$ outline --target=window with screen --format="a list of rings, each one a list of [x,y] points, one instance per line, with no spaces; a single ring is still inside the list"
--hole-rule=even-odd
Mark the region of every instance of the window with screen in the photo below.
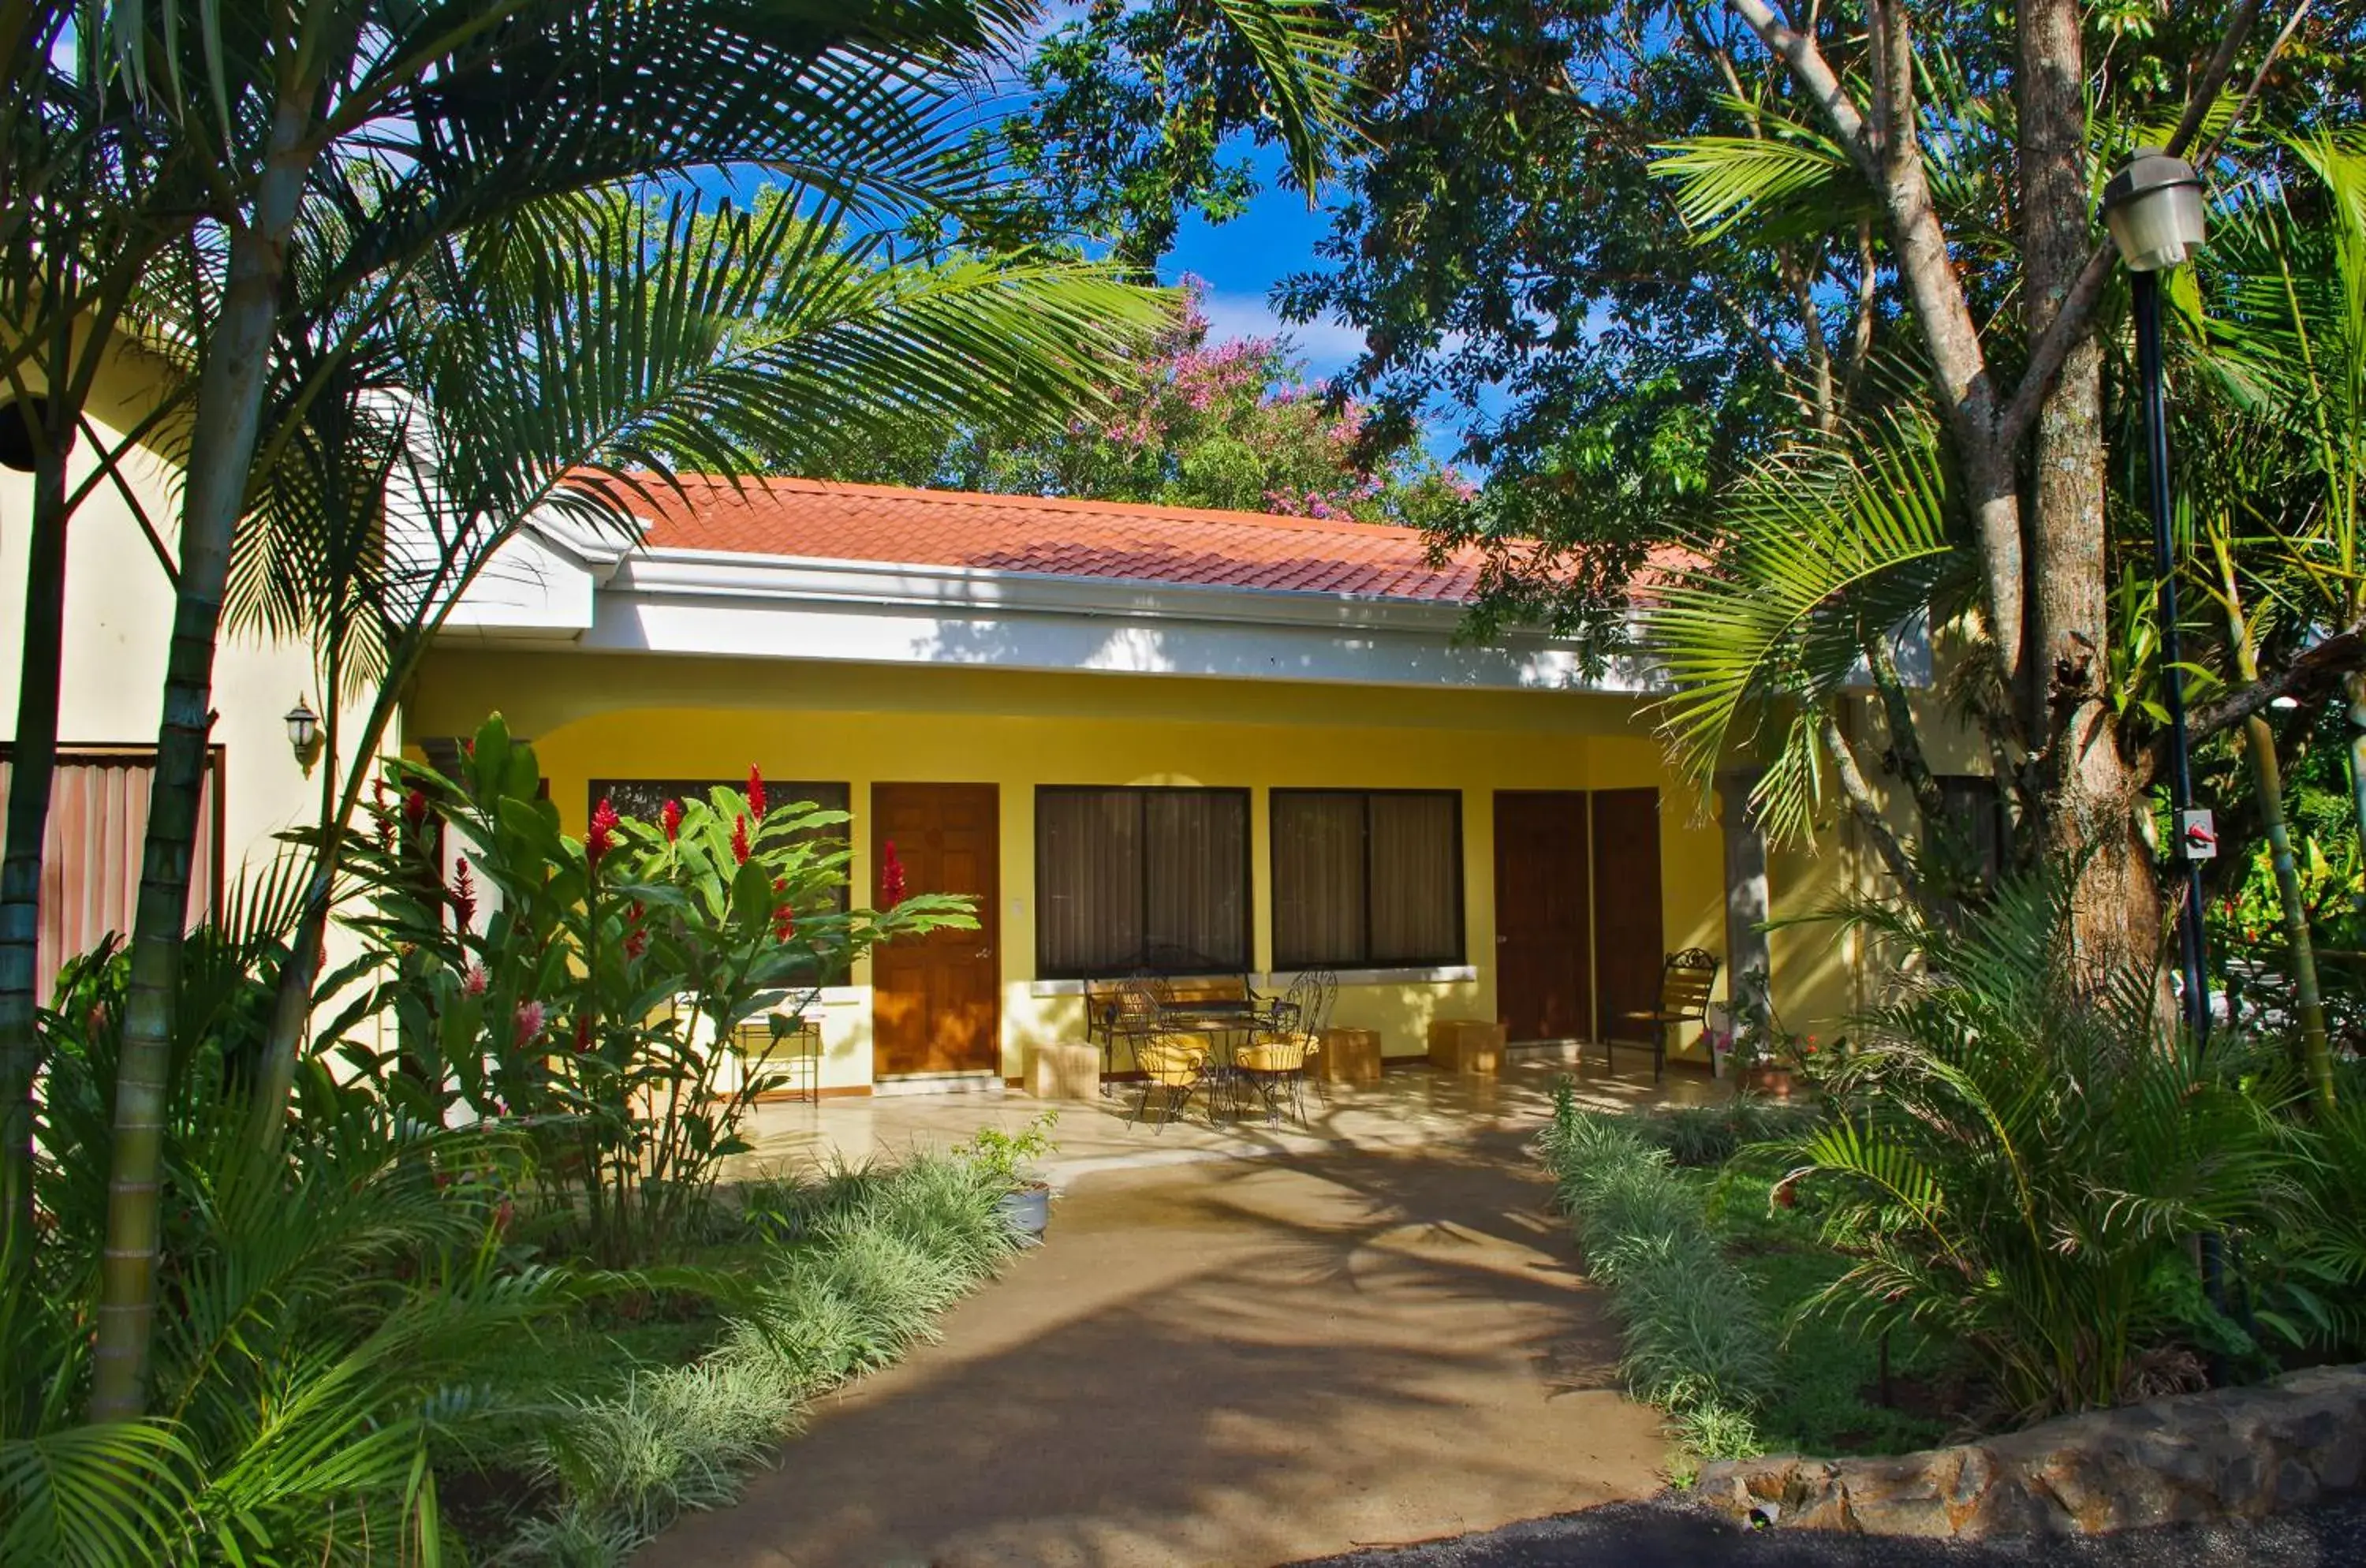
[[[1270,795],[1274,963],[1277,968],[1455,965],[1464,961],[1460,795],[1453,791],[1277,790]]]
[[[1046,978],[1087,978],[1149,971],[1178,975],[1245,971],[1250,965],[1248,791],[1238,789],[1043,786],[1037,791],[1038,976]]]
[[[709,801],[714,788],[727,787],[745,794],[747,779],[592,779],[588,785],[587,814],[606,797],[619,816],[651,823],[658,822],[668,799]],[[765,780],[768,810],[803,803],[826,811],[850,812],[851,789],[845,782]],[[808,836],[842,850],[848,847],[847,827],[843,823],[811,830]],[[840,961],[817,983],[833,986],[847,984],[851,977],[851,966]],[[834,891],[834,908],[842,914],[851,907],[850,888],[842,881]]]

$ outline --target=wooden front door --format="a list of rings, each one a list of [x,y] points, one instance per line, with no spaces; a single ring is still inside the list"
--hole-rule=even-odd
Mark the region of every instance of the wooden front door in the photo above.
[[[994,784],[878,784],[873,786],[871,832],[873,867],[883,863],[885,844],[892,841],[906,872],[907,893],[960,893],[975,898],[978,930],[945,930],[882,944],[873,950],[874,1077],[964,1071],[1000,1071],[998,926],[998,791]]]
[[[1582,792],[1497,792],[1494,804],[1496,956],[1499,1018],[1510,1041],[1579,1039],[1592,1033],[1592,956],[1587,796]]]
[[[1594,905],[1596,981],[1603,1033],[1611,1039],[1650,1039],[1653,1026],[1620,1021],[1624,1013],[1655,1010],[1664,957],[1662,889],[1659,793],[1654,787],[1595,792],[1593,796],[1593,857],[1598,895]]]

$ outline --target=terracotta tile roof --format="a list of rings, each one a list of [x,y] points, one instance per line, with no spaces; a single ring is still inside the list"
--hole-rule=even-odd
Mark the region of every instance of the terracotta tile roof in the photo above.
[[[686,499],[653,483],[632,509],[650,521],[646,541],[649,547],[1011,571],[1155,583],[1210,585],[1449,604],[1468,603],[1476,590],[1481,562],[1476,549],[1459,550],[1442,566],[1431,566],[1421,533],[1409,528],[1234,512],[777,479],[750,482],[743,489],[686,477]]]

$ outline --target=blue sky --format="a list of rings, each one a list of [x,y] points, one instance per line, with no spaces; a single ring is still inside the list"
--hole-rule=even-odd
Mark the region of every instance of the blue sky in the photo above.
[[[1276,176],[1282,165],[1279,149],[1261,149],[1255,159],[1261,188],[1245,214],[1219,227],[1193,216],[1179,227],[1174,250],[1161,264],[1162,279],[1172,282],[1189,273],[1207,280],[1211,289],[1204,305],[1214,340],[1235,336],[1287,336],[1305,363],[1310,378],[1318,379],[1340,372],[1365,347],[1362,331],[1335,320],[1286,325],[1269,304],[1272,287],[1284,276],[1319,265],[1313,245],[1329,231],[1328,220],[1320,209],[1310,209],[1303,193],[1282,187]],[[1440,462],[1452,462],[1460,443],[1461,428],[1455,420],[1435,417],[1426,421],[1425,447]],[[1483,413],[1500,414],[1505,399],[1493,389],[1481,399]]]
[[[1219,228],[1194,216],[1179,229],[1176,247],[1160,269],[1170,282],[1188,273],[1204,278],[1211,288],[1206,305],[1213,337],[1288,335],[1317,378],[1339,371],[1363,349],[1361,331],[1333,321],[1285,326],[1269,305],[1270,290],[1279,279],[1314,265],[1313,245],[1329,229],[1323,212],[1309,209],[1304,194],[1280,187],[1274,175],[1280,164],[1278,150],[1262,150],[1256,161],[1262,188],[1245,214]]]

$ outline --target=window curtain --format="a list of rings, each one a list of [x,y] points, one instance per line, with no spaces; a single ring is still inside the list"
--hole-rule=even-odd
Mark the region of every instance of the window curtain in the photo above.
[[[1356,964],[1364,962],[1366,885],[1365,796],[1358,793],[1291,793],[1273,795],[1271,815],[1274,918],[1274,963],[1283,968]]]
[[[58,971],[68,960],[92,951],[110,933],[129,938],[135,914],[154,768],[153,752],[80,753],[61,750],[57,759],[40,869],[39,917],[36,939],[36,1003],[46,1007],[51,999]],[[203,774],[188,889],[191,924],[214,918],[220,904],[220,874],[217,853],[223,825],[218,749]],[[11,764],[0,750],[0,817],[4,817],[10,786]]]
[[[1038,879],[1039,973],[1051,976],[1115,974],[1138,966],[1142,961],[1143,872],[1141,798],[1133,792],[1046,789],[1038,794]]]
[[[1151,967],[1186,973],[1194,969],[1245,969],[1248,966],[1246,906],[1247,822],[1245,795],[1234,792],[1164,789],[1141,791],[1145,896],[1144,947]]]
[[[1458,798],[1448,794],[1374,795],[1369,798],[1371,961],[1377,964],[1434,963],[1459,959],[1462,953]]]

